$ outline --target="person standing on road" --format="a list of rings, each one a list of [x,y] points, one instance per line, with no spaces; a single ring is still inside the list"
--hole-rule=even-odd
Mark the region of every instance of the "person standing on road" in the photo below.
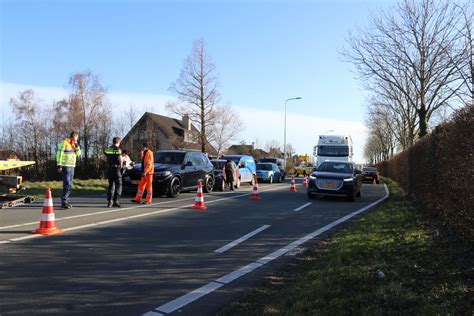
[[[120,148],[121,139],[118,137],[113,137],[113,144],[103,152],[106,156],[108,169],[107,172],[108,180],[109,184],[107,192],[107,207],[121,207],[119,201],[121,195],[122,189],[122,152]]]
[[[154,160],[153,153],[148,147],[148,143],[143,143],[142,151],[141,172],[141,180],[138,186],[137,193],[135,199],[131,200],[132,202],[137,203],[142,203],[142,199],[145,189],[147,193],[145,200],[142,204],[151,204],[152,198],[152,191],[153,183],[152,185],[154,170]]]
[[[70,138],[66,138],[59,143],[56,154],[56,158],[58,169],[58,171],[62,173],[63,187],[63,191],[61,199],[62,202],[61,207],[63,209],[69,209],[73,206],[68,201],[72,190],[73,180],[77,157],[81,156],[81,151],[78,142],[79,134],[74,131],[70,133]]]
[[[231,191],[234,191],[234,181],[236,181],[237,177],[237,171],[235,167],[234,168],[235,164],[230,160],[227,160],[227,161],[224,167],[224,172],[226,184],[226,186],[228,185]]]

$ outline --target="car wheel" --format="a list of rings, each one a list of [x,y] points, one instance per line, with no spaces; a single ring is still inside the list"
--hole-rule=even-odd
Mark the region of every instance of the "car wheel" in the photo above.
[[[270,184],[273,183],[273,176],[270,176],[269,181]]]
[[[309,192],[308,191],[307,196],[309,199],[316,199],[316,196]]]
[[[178,197],[181,191],[181,182],[179,178],[176,177],[171,180],[169,189],[167,195],[169,197],[175,198]]]
[[[235,186],[236,189],[239,189],[241,184],[240,178],[238,178]]]
[[[225,181],[222,180],[221,183],[219,190],[222,191],[224,191],[225,187]]]
[[[203,191],[204,193],[208,193],[212,192],[212,189],[214,185],[214,182],[213,177],[207,177],[205,181],[205,186],[204,184]]]
[[[277,178],[276,182],[279,183],[281,183],[282,176],[279,175]]]

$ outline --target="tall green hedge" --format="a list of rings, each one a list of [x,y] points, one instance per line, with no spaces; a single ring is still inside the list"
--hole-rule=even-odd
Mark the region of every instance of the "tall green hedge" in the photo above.
[[[432,133],[422,138],[412,147],[398,154],[391,159],[378,165],[381,174],[391,178],[398,182],[406,192],[412,195],[434,216],[439,218],[454,232],[467,241],[474,242],[474,106],[470,105],[456,112],[450,121],[436,127]]]

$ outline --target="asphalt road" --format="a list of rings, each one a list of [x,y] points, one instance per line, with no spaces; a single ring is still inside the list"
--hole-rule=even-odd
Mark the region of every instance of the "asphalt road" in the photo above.
[[[68,210],[55,209],[57,226],[66,232],[45,237],[29,233],[38,226],[43,202],[0,211],[0,315],[193,315],[213,315],[227,303],[243,294],[248,288],[262,280],[263,276],[278,269],[311,241],[383,200],[387,193],[383,185],[364,185],[361,198],[354,202],[337,199],[308,200],[300,178],[297,193],[289,192],[289,181],[281,184],[260,185],[262,201],[249,200],[252,187],[245,185],[237,192],[218,192],[204,195],[208,210],[202,211],[192,209],[195,192],[182,194],[178,199],[155,198],[151,206],[138,206],[128,202],[130,198],[124,198],[121,209],[106,209],[104,196],[71,199],[75,208]],[[60,204],[55,198],[55,207]]]

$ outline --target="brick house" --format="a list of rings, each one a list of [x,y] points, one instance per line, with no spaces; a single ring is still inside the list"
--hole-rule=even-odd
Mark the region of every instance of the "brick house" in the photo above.
[[[199,143],[199,136],[200,134],[187,115],[184,115],[181,120],[148,112],[146,112],[125,136],[122,141],[121,147],[130,151],[131,160],[138,160],[140,157],[140,151],[143,142],[147,142],[149,146],[153,151],[167,149],[175,149],[201,151],[201,146]],[[210,144],[206,144],[207,152],[211,155],[217,155],[216,151]]]

